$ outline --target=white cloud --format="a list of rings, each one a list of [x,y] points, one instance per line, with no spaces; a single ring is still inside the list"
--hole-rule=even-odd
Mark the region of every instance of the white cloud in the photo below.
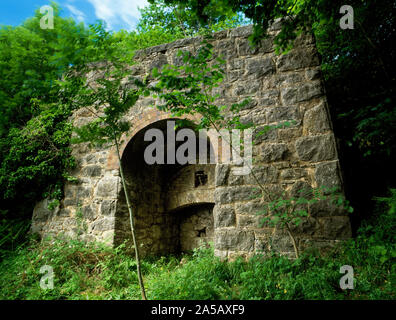
[[[95,15],[100,19],[106,21],[108,28],[112,28],[112,26],[116,25],[125,24],[128,30],[132,30],[136,27],[136,23],[140,16],[138,9],[138,7],[142,8],[148,4],[146,0],[87,0],[95,7]]]
[[[65,4],[66,8],[71,12],[75,19],[79,22],[84,21],[85,17],[85,14],[79,10],[74,6],[69,4]]]

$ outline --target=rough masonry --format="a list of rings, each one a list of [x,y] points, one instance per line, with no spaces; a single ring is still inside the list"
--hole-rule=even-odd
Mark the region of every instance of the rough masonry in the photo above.
[[[247,38],[252,32],[251,25],[216,33],[212,42],[216,52],[226,60],[226,79],[216,91],[220,96],[218,103],[222,105],[235,103],[251,96],[251,102],[240,112],[241,120],[258,125],[256,133],[264,126],[293,120],[293,126],[272,130],[264,135],[254,135],[253,155],[255,159],[253,170],[261,183],[272,193],[280,196],[284,191],[293,197],[303,188],[324,186],[338,188],[342,193],[342,183],[336,146],[320,71],[320,63],[313,37],[305,34],[296,40],[294,49],[285,55],[275,55],[272,38],[280,29],[276,22],[270,29],[270,36],[257,48],[252,48]],[[126,117],[132,125],[131,131],[125,136],[122,148],[122,162],[125,167],[128,187],[136,216],[137,235],[143,255],[156,255],[190,250],[202,244],[214,241],[215,255],[225,258],[274,250],[292,256],[293,246],[285,231],[260,226],[260,217],[255,213],[262,209],[264,200],[252,199],[258,188],[252,175],[234,176],[228,164],[204,165],[147,165],[142,156],[148,143],[143,138],[147,128],[158,128],[164,131],[171,115],[157,110],[154,98],[142,97]],[[65,196],[59,207],[53,211],[47,209],[47,200],[38,203],[33,212],[32,232],[44,235],[65,235],[89,241],[103,241],[111,245],[118,245],[126,241],[131,244],[128,214],[121,186],[115,150],[111,148],[91,149],[85,144],[72,146],[78,165],[72,174],[79,179],[77,183],[68,183],[64,188]],[[343,210],[327,201],[322,201],[308,207],[309,216],[294,230],[300,250],[310,246],[323,247],[351,236],[350,220]],[[200,38],[192,38],[154,47],[138,52],[133,69],[135,77],[147,76],[154,67],[159,68],[166,64],[180,65],[179,50],[193,50],[199,46]],[[71,119],[76,127],[91,120],[89,112],[80,109]]]

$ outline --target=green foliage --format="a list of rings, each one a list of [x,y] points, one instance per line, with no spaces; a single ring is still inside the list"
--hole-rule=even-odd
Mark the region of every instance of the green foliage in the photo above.
[[[69,149],[72,126],[68,121],[73,109],[72,99],[81,85],[78,80],[69,78],[66,73],[73,68],[76,72],[88,63],[103,58],[108,51],[112,52],[109,40],[105,44],[108,48],[104,49],[102,44],[97,41],[101,31],[100,25],[88,28],[70,19],[60,18],[60,8],[55,4],[51,4],[54,8],[54,29],[40,29],[41,13],[37,10],[34,17],[26,20],[20,27],[0,26],[0,72],[2,76],[0,80],[0,195],[1,211],[6,212],[5,219],[17,219],[30,218],[34,204],[46,196],[53,199],[50,207],[55,207],[62,197],[63,182],[71,180],[68,171],[75,166]],[[6,237],[6,233],[0,235]]]
[[[3,257],[8,255],[10,249],[12,250],[16,248],[21,245],[23,245],[26,240],[25,235],[28,230],[30,226],[30,221],[22,219],[16,219],[8,220],[10,219],[5,219],[1,217],[0,224],[0,262],[3,258]],[[6,247],[8,249],[2,249]]]
[[[185,37],[189,37],[209,31],[214,31],[214,32],[239,26],[248,22],[242,15],[234,13],[228,8],[221,5],[221,1],[214,1],[205,7],[206,20],[205,21],[199,17],[194,9],[202,5],[202,1],[185,1],[177,3],[172,3],[166,0],[149,1],[150,5],[140,10],[141,16],[137,28],[141,32],[146,32],[154,28],[159,27],[173,34],[181,34]]]
[[[84,290],[95,287],[101,284],[95,283],[96,278],[101,271],[101,267],[98,263],[108,256],[113,254],[111,250],[105,247],[94,244],[89,245],[74,241],[66,242],[59,240],[54,242],[47,242],[40,246],[34,244],[18,250],[11,254],[10,260],[3,261],[2,265],[1,280],[3,291],[1,295],[3,299],[80,299],[84,299]],[[52,267],[55,275],[54,280],[54,290],[41,290],[39,283],[41,277],[40,268],[44,265],[48,265]],[[11,277],[12,281],[7,281],[5,277]]]
[[[51,104],[41,111],[39,115],[28,121],[25,127],[11,129],[7,138],[9,150],[3,157],[0,169],[0,187],[3,204],[15,205],[10,214],[17,212],[34,204],[38,197],[47,195],[58,199],[62,199],[62,192],[59,192],[60,188],[59,182],[63,181],[63,171],[74,167],[74,161],[71,157],[71,152],[69,145],[72,128],[71,124],[66,121],[70,115],[70,109],[66,106],[58,104]],[[23,203],[20,203],[20,198],[24,199]]]
[[[298,258],[299,254],[294,235],[292,230],[300,225],[304,218],[308,216],[308,207],[319,201],[326,201],[336,206],[342,207],[345,212],[352,213],[353,209],[343,195],[336,192],[337,188],[331,189],[323,187],[313,189],[309,187],[309,188],[298,190],[296,196],[290,196],[284,191],[280,197],[276,197],[262,189],[261,197],[267,197],[269,201],[265,206],[263,210],[256,212],[257,215],[262,215],[261,222],[261,226],[268,226],[282,229],[286,229],[293,243],[296,258]]]
[[[153,77],[159,81],[150,91],[154,92],[154,97],[158,97],[165,103],[156,107],[162,111],[171,111],[175,117],[181,117],[184,115],[194,115],[198,114],[201,116],[200,123],[197,124],[197,128],[207,128],[214,127],[218,129],[226,127],[241,128],[245,127],[239,122],[238,111],[242,108],[249,102],[248,100],[228,106],[215,104],[219,95],[213,94],[213,90],[224,80],[224,60],[214,55],[213,46],[205,39],[197,49],[195,53],[179,51],[177,54],[183,58],[183,62],[182,66],[166,65],[160,71],[156,69],[153,70]],[[225,109],[237,115],[229,120],[225,119],[224,114]]]
[[[322,69],[337,135],[341,137],[341,153],[348,190],[354,200],[354,207],[372,214],[368,199],[394,182],[395,72],[393,65],[395,54],[394,1],[382,0],[371,2],[355,0],[348,2],[355,10],[355,30],[342,30],[339,26],[341,1],[285,0],[270,1],[236,0],[164,0],[143,9],[138,31],[110,33],[101,22],[89,27],[61,17],[55,3],[55,30],[43,30],[39,28],[40,12],[17,27],[0,26],[0,188],[1,204],[0,245],[2,258],[6,253],[5,248],[13,249],[21,240],[29,225],[21,217],[30,216],[35,201],[47,196],[53,199],[51,206],[55,208],[62,196],[62,183],[73,179],[67,172],[74,164],[69,148],[71,127],[66,121],[75,107],[92,104],[93,111],[101,112],[98,120],[79,132],[84,141],[109,142],[108,137],[118,137],[129,128],[121,119],[121,114],[132,107],[138,93],[120,84],[126,73],[113,74],[113,80],[109,80],[110,68],[101,81],[98,91],[90,89],[79,75],[84,74],[89,63],[100,61],[117,61],[115,67],[131,61],[134,51],[185,37],[224,29],[245,23],[243,15],[255,23],[252,40],[257,44],[265,35],[268,22],[281,16],[284,26],[274,39],[279,51],[287,51],[300,31],[313,30],[322,59]],[[311,253],[293,261],[277,256],[226,263],[212,257],[212,251],[197,250],[193,256],[186,256],[182,265],[176,257],[142,261],[150,298],[187,299],[239,299],[383,299],[394,298],[395,220],[395,190],[390,197],[379,198],[378,217],[361,227],[357,237],[325,256]],[[137,263],[120,249],[114,250],[73,241],[21,247],[0,263],[0,297],[6,299],[33,299],[138,298]],[[236,114],[243,105],[217,106],[212,91],[223,79],[222,61],[214,57],[211,46],[205,43],[194,54],[183,54],[184,67],[168,66],[154,75],[161,79],[156,93],[166,101],[163,110],[170,110],[177,115],[200,113],[204,115],[200,125],[205,128],[214,123],[219,126],[242,127],[236,117],[226,124],[221,111],[228,108]],[[340,266],[346,264],[354,266],[357,285],[354,291],[340,291],[338,283]],[[42,264],[54,265],[56,277],[55,290],[44,291],[38,286]],[[297,201],[281,199],[272,204],[281,217],[289,218],[290,209]],[[109,101],[113,102],[103,110],[94,101]],[[162,90],[172,90],[166,95]]]
[[[31,117],[37,115],[40,111],[40,102],[53,103],[58,101],[58,90],[55,81],[61,79],[63,73],[72,65],[82,64],[91,61],[92,56],[90,50],[85,50],[89,45],[92,33],[82,24],[76,24],[74,20],[61,18],[59,7],[53,3],[54,11],[54,23],[57,27],[53,29],[41,30],[39,21],[42,15],[38,10],[33,18],[27,19],[20,27],[0,26],[0,72],[3,76],[0,80],[0,137],[6,135],[10,127],[18,127],[25,124]]]
[[[395,299],[394,275],[396,271],[394,261],[396,255],[394,226],[396,222],[396,190],[391,190],[391,196],[381,198],[375,219],[360,229],[356,238],[347,241],[326,252],[312,250],[303,253],[299,259],[292,260],[272,254],[265,256],[257,255],[245,262],[241,257],[232,262],[223,261],[213,256],[213,248],[201,248],[194,250],[193,254],[145,259],[142,263],[142,270],[147,289],[147,294],[150,299],[319,299]],[[114,250],[102,245],[57,240],[41,244],[33,243],[10,253],[0,264],[0,299],[138,299],[140,295],[137,277],[136,261],[125,253],[125,244]],[[339,281],[342,275],[339,268],[345,264],[354,267],[355,288],[351,290],[340,290]],[[54,290],[42,290],[38,284],[42,275],[38,272],[43,265],[51,265],[54,270]]]
[[[80,108],[87,108],[95,119],[87,124],[74,129],[78,136],[72,141],[76,143],[89,141],[93,144],[103,145],[105,143],[114,142],[118,143],[121,136],[124,132],[128,131],[130,127],[129,123],[125,122],[121,117],[132,107],[133,107],[139,96],[139,90],[130,88],[126,85],[121,84],[128,72],[123,70],[118,70],[112,71],[108,70],[104,73],[104,77],[95,80],[97,87],[95,88],[89,83],[81,90],[75,102]],[[104,78],[110,76],[112,80]]]
[[[175,40],[176,38],[159,29],[151,30],[144,34],[120,32],[114,34],[105,30],[103,21],[87,27],[72,20],[60,17],[60,8],[55,4],[51,5],[55,8],[54,29],[41,30],[39,21],[42,15],[39,11],[19,27],[0,26],[0,90],[0,207],[6,219],[30,219],[34,204],[43,198],[48,197],[54,200],[50,204],[51,208],[57,207],[63,195],[63,182],[75,180],[68,171],[75,166],[70,151],[70,141],[72,129],[69,118],[76,106],[76,96],[82,93],[84,82],[82,76],[92,62],[116,60],[120,63],[124,61],[130,62],[135,51],[150,46]],[[0,237],[11,237],[2,229],[5,233],[0,232]],[[10,228],[17,233],[18,228]],[[1,242],[5,245],[9,242]]]
[[[166,270],[160,274],[154,279],[147,283],[149,298],[154,299],[168,299],[173,296],[173,299],[203,300],[208,299],[220,299],[226,297],[230,292],[229,284],[230,278],[227,263],[221,261],[217,258],[213,258],[213,249],[207,249],[202,248],[194,250],[193,254],[189,259],[185,259],[185,263],[181,266],[176,268],[170,272]]]
[[[323,200],[327,201],[337,206],[342,206],[345,211],[352,213],[353,209],[343,195],[336,192],[336,190],[331,190],[327,188],[322,187],[318,188],[311,188],[298,190],[298,196],[288,196],[285,191],[281,197],[274,199],[268,203],[263,211],[257,212],[260,215],[265,215],[262,219],[262,224],[268,224],[273,227],[276,226],[282,228],[288,225],[293,225],[298,226],[301,222],[303,217],[308,216],[308,206]]]

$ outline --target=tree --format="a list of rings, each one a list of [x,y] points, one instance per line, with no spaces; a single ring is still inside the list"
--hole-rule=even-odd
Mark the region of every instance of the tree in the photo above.
[[[31,218],[32,210],[36,202],[49,195],[58,200],[62,198],[62,185],[69,177],[67,172],[74,164],[69,146],[72,126],[67,122],[71,112],[71,107],[68,101],[68,92],[63,91],[59,83],[63,73],[71,65],[78,65],[96,58],[88,52],[92,46],[92,31],[82,24],[78,24],[71,19],[60,18],[60,8],[53,2],[55,29],[41,30],[40,25],[41,13],[37,10],[34,17],[28,19],[18,27],[0,26],[0,105],[0,201],[1,248],[14,248],[13,243],[3,239],[23,238],[28,227],[27,219]],[[22,224],[27,225],[23,230],[14,227]]]
[[[30,217],[32,208],[36,201],[50,194],[54,194],[53,199],[62,197],[61,184],[66,178],[67,172],[73,165],[69,147],[71,128],[67,121],[72,109],[69,98],[74,92],[65,91],[61,80],[63,75],[72,65],[77,67],[100,58],[101,54],[95,47],[95,32],[81,24],[76,24],[74,20],[60,18],[60,8],[53,3],[55,29],[41,30],[39,21],[42,15],[37,9],[35,16],[27,20],[20,26],[15,27],[5,26],[0,27],[0,71],[2,75],[0,82],[0,180],[1,210],[14,217]],[[75,83],[74,90],[79,86]]]
[[[227,28],[232,28],[248,22],[242,15],[234,13],[229,9],[223,6],[219,6],[217,2],[215,2],[206,7],[207,15],[207,20],[203,23],[193,9],[203,1],[189,2],[169,3],[165,0],[154,1],[150,1],[148,6],[140,10],[141,14],[137,29],[141,34],[156,28],[160,28],[170,34],[181,34],[185,37],[190,37],[206,30],[218,31]]]
[[[131,71],[129,65],[124,63],[122,59],[117,55],[117,50],[106,50],[103,61],[88,66],[72,73],[71,77],[75,77],[79,79],[83,79],[84,85],[82,85],[76,95],[72,97],[75,108],[84,108],[92,114],[94,120],[80,127],[74,129],[78,136],[71,140],[75,143],[88,142],[92,145],[115,145],[118,158],[120,176],[128,208],[131,232],[134,246],[138,278],[141,291],[142,299],[146,300],[145,290],[141,270],[141,265],[139,253],[139,248],[136,237],[134,225],[134,217],[130,197],[128,192],[119,148],[121,141],[122,134],[126,132],[130,129],[130,123],[123,121],[123,115],[133,107],[141,94],[145,92],[143,83],[136,80],[137,87],[132,88],[130,83],[134,79],[130,77]],[[99,48],[108,49],[113,40],[111,33],[105,31],[102,25],[96,26],[98,36],[97,41]],[[94,70],[96,75],[94,80],[87,80],[86,75],[90,70]]]
[[[130,58],[118,44],[124,40],[113,36],[107,39],[105,47],[101,41],[104,28],[101,24],[86,27],[83,23],[78,24],[72,19],[60,18],[60,7],[52,3],[54,10],[54,29],[40,29],[41,14],[38,9],[33,17],[28,19],[18,27],[4,26],[0,27],[0,101],[0,234],[2,248],[11,248],[15,245],[7,240],[26,233],[12,227],[21,224],[28,225],[34,205],[39,201],[47,197],[54,200],[53,204],[63,199],[63,183],[73,178],[68,173],[74,166],[74,160],[71,154],[70,141],[72,129],[69,119],[73,111],[73,98],[79,90],[82,84],[79,78],[70,76],[74,72],[84,69],[88,63],[102,60],[109,51],[115,56],[126,59]]]

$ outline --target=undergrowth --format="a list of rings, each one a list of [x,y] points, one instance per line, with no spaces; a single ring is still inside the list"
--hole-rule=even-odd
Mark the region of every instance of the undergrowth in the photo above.
[[[382,212],[360,228],[357,237],[341,244],[325,254],[316,251],[304,252],[299,259],[293,260],[274,254],[263,256],[257,255],[247,261],[240,259],[230,262],[226,262],[214,257],[213,248],[197,248],[193,253],[180,256],[170,256],[145,259],[142,264],[142,270],[149,299],[341,299],[395,299],[395,242],[396,190],[392,190],[391,197],[377,199],[379,204],[378,212]],[[51,242],[32,242],[10,253],[0,264],[0,299],[140,299],[140,294],[136,272],[136,263],[132,256],[127,254],[123,245],[114,249],[96,243],[87,244],[74,240],[66,241],[56,240]],[[354,289],[341,290],[339,283],[341,277],[340,268],[343,264],[354,267]],[[44,265],[50,265],[54,271],[54,288],[45,290],[40,288],[40,268]]]

